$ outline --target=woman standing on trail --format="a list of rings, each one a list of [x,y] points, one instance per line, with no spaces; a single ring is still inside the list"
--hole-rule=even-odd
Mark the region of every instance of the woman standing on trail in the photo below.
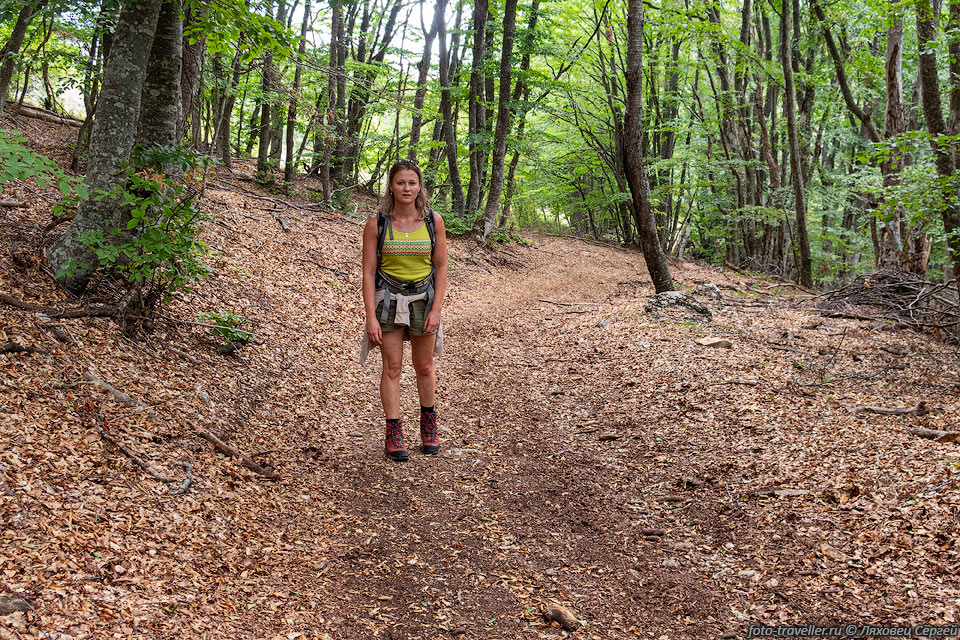
[[[364,229],[362,254],[363,274],[362,290],[366,320],[366,334],[361,363],[371,346],[380,346],[383,364],[380,386],[380,394],[386,420],[385,452],[392,461],[406,461],[409,454],[404,446],[400,408],[400,383],[404,339],[410,339],[420,404],[421,451],[429,455],[436,455],[440,448],[434,399],[435,389],[434,358],[442,349],[441,311],[447,284],[447,260],[445,226],[441,217],[428,208],[420,168],[411,161],[401,160],[390,167],[387,191],[382,200],[377,216],[368,220]]]

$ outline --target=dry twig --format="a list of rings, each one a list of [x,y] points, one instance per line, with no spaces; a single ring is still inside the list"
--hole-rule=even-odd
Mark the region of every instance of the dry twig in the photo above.
[[[202,429],[198,431],[198,435],[209,442],[214,445],[215,449],[221,453],[228,456],[237,458],[244,467],[269,479],[278,479],[282,476],[270,467],[264,467],[256,463],[233,447],[223,441],[208,430]]]

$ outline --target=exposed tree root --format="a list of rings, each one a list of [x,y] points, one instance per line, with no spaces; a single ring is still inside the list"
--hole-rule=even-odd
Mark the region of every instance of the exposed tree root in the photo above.
[[[199,436],[213,444],[216,450],[228,456],[237,458],[244,467],[269,479],[278,479],[282,476],[270,467],[264,467],[256,463],[233,447],[223,441],[208,430],[202,429],[197,432]]]

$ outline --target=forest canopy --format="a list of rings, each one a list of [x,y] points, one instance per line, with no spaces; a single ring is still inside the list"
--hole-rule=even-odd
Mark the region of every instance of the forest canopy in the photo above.
[[[33,0],[4,3],[0,13],[0,90],[8,110],[78,118],[71,171],[61,177],[21,150],[12,132],[0,139],[6,180],[30,162],[76,200],[77,215],[47,256],[68,287],[81,290],[98,264],[156,252],[142,241],[149,211],[193,210],[210,157],[229,169],[248,158],[258,181],[282,189],[305,180],[323,205],[340,208],[351,189],[378,193],[388,166],[401,157],[419,161],[434,205],[454,232],[478,232],[484,240],[506,240],[515,229],[583,235],[650,251],[775,275],[807,285],[833,286],[869,269],[893,269],[935,280],[952,279],[960,210],[960,0],[731,2],[529,0],[346,0],[88,1]],[[148,169],[161,178],[137,186],[153,194],[148,206],[131,203],[131,180]],[[187,236],[164,240],[190,252],[194,216],[175,223]]]

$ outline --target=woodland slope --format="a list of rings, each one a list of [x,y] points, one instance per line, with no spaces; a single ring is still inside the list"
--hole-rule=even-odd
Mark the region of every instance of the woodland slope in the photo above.
[[[33,608],[0,617],[0,638],[554,638],[567,633],[540,615],[546,603],[566,605],[580,618],[582,638],[743,638],[749,624],[908,624],[954,622],[960,603],[958,540],[960,452],[956,444],[917,438],[910,428],[953,429],[960,403],[955,348],[886,324],[823,317],[808,296],[774,282],[692,263],[671,265],[680,288],[715,283],[722,293],[709,324],[678,312],[646,313],[651,286],[639,253],[545,236],[490,252],[466,238],[451,244],[451,290],[444,311],[446,354],[438,361],[442,454],[397,464],[384,460],[377,391],[378,363],[356,364],[363,327],[359,268],[360,225],[369,205],[335,214],[289,207],[225,170],[211,179],[206,208],[215,217],[206,230],[214,276],[166,306],[152,326],[124,335],[110,319],[47,320],[31,312],[0,305],[0,337],[43,352],[0,354],[0,597],[27,599]],[[36,248],[53,240],[46,193],[18,184],[4,194],[28,201],[27,208],[1,208],[0,292],[35,304],[74,307],[43,273]],[[245,316],[255,338],[232,355],[222,357],[198,313],[228,310]],[[280,477],[269,479],[218,453],[198,434],[207,429]],[[911,407],[922,401],[931,409],[924,415],[877,415],[863,406]],[[412,425],[416,409],[412,370],[403,379],[404,414]],[[33,142],[55,156],[58,130],[36,128]],[[712,335],[732,341],[731,348],[708,348],[695,341]],[[134,401],[127,405],[89,378],[109,383]],[[174,494],[188,473],[194,478],[185,492]]]

